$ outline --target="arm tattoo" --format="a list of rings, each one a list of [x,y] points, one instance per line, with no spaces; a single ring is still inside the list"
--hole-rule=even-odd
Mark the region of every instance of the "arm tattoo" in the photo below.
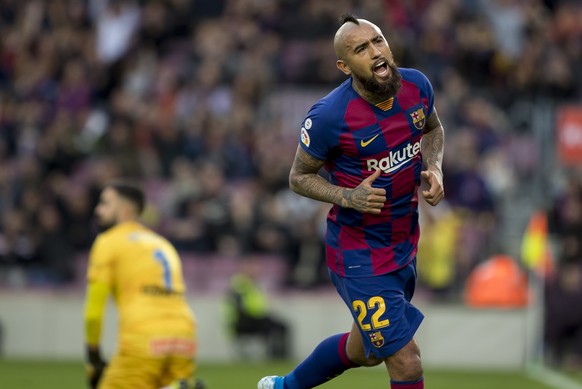
[[[435,129],[442,126],[436,110],[436,108],[434,108],[432,113],[427,120],[426,123],[424,131],[425,134],[430,132]]]
[[[289,177],[290,188],[296,193],[306,197],[325,202],[336,204],[345,207],[350,207],[352,203],[352,194],[350,189],[337,186],[330,183],[325,179],[317,174],[325,162],[312,157],[299,146],[296,153]]]
[[[353,189],[344,188],[342,191],[341,206],[347,208],[354,208],[359,210],[367,206],[367,196],[371,193],[370,189],[362,186],[359,186]]]
[[[291,171],[291,175],[298,174],[317,174],[323,165],[324,161],[319,160],[313,157],[302,149],[298,147]]]
[[[437,115],[436,109],[428,119],[426,125],[426,129],[422,139],[421,150],[425,164],[427,168],[436,167],[440,172],[442,169],[442,162],[444,150],[444,130]]]
[[[341,197],[340,202],[341,200],[341,206],[346,208],[351,206],[352,200],[352,194],[354,193],[346,188],[344,188],[341,193]]]

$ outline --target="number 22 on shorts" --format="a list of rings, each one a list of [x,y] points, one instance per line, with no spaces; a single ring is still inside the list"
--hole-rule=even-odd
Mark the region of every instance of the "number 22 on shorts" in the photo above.
[[[386,312],[386,306],[383,298],[379,296],[373,296],[368,300],[367,304],[361,300],[354,300],[352,303],[353,310],[358,313],[358,324],[363,331],[368,331],[372,329],[378,329],[386,327],[390,325],[390,321],[387,319],[381,320],[382,315]],[[372,315],[370,324],[364,323],[368,310],[375,310]]]

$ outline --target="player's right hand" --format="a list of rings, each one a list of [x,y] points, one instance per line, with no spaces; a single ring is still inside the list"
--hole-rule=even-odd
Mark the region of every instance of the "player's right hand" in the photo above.
[[[363,213],[376,214],[380,214],[383,207],[386,201],[386,190],[382,188],[376,188],[372,187],[372,183],[381,175],[381,169],[376,169],[373,174],[365,179],[355,188],[349,191],[346,195],[346,199],[347,207],[355,209]]]

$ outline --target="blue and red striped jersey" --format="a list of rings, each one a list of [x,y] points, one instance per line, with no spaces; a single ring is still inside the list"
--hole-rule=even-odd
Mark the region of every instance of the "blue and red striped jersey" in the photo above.
[[[333,184],[353,189],[378,168],[383,171],[372,186],[385,188],[387,200],[380,215],[363,214],[355,210],[334,205],[327,216],[326,255],[327,264],[332,271],[344,277],[364,277],[392,272],[404,266],[415,258],[420,234],[418,222],[418,190],[422,165],[421,140],[426,120],[434,110],[434,93],[428,78],[418,70],[399,68],[402,75],[402,85],[396,96],[375,105],[369,103],[353,89],[350,78],[319,101],[310,109],[302,124],[300,142],[303,149],[315,158],[325,161],[325,167]]]

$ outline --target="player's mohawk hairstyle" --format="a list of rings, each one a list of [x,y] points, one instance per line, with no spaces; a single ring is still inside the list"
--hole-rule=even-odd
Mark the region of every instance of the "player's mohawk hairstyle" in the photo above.
[[[359,25],[360,24],[358,18],[354,15],[350,13],[343,13],[339,18],[339,25],[341,26],[346,23],[349,22]]]

